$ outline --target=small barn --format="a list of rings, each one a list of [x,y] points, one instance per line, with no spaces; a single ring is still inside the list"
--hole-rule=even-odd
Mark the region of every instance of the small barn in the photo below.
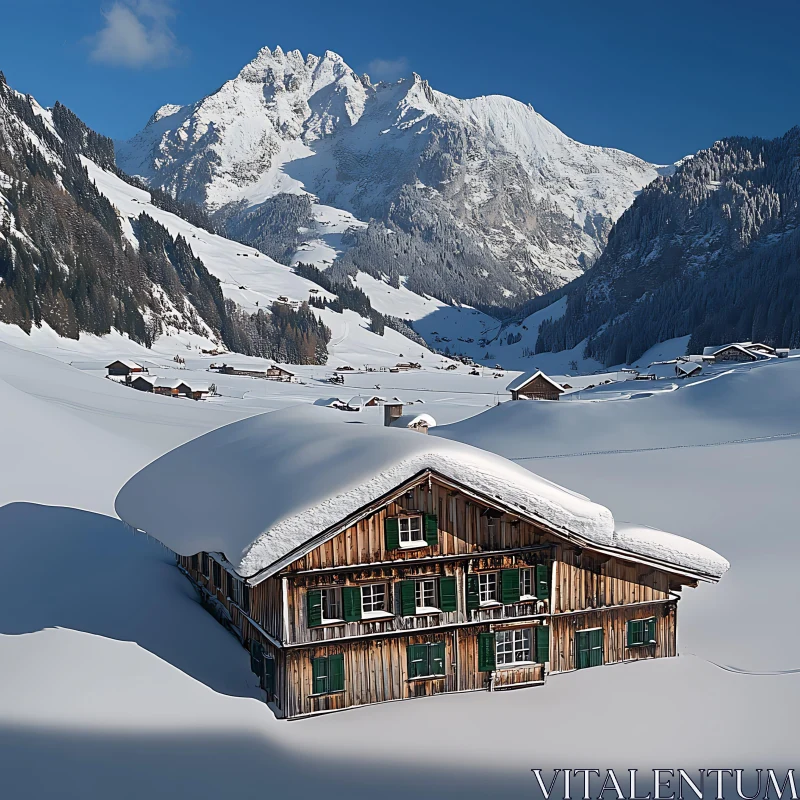
[[[195,383],[189,384],[182,380],[177,387],[177,392],[178,394],[198,401],[210,393],[210,386],[207,384],[199,384]]]
[[[430,428],[436,427],[436,421],[431,415],[424,413],[419,414],[404,414],[395,418],[389,423],[390,427],[397,428],[404,428],[427,434]]]
[[[112,362],[106,366],[108,376],[128,376],[133,373],[142,373],[147,371],[144,367],[136,362],[128,360],[119,359]]]
[[[179,379],[159,378],[161,377],[155,379],[153,390],[156,394],[171,396],[177,396],[181,394],[180,387],[185,384]]]
[[[131,380],[129,385],[136,390],[153,393],[156,378],[146,375],[138,375]]]
[[[274,364],[266,370],[266,379],[286,382],[291,382],[295,376],[293,373],[275,364]]]
[[[686,361],[678,361],[675,366],[675,375],[679,378],[685,378],[695,376],[702,374],[702,364],[696,362]]]
[[[563,387],[538,369],[537,371],[522,374],[506,387],[512,396],[512,400],[558,400],[564,391]]]

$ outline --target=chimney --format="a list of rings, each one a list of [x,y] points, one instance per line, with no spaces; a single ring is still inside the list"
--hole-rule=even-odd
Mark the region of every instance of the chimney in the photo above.
[[[402,416],[403,403],[384,403],[384,426],[390,426],[391,422]]]

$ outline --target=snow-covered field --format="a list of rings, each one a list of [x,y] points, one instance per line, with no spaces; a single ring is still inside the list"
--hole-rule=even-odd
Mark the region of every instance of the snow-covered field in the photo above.
[[[348,375],[346,388],[321,383],[327,368],[296,368],[305,384],[284,384],[234,377],[219,380],[223,397],[198,403],[141,394],[102,378],[101,363],[123,354],[147,359],[153,370],[169,369],[177,343],[163,340],[148,354],[125,339],[85,337],[73,344],[39,330],[30,338],[5,326],[0,331],[0,440],[3,444],[0,521],[5,570],[0,590],[0,758],[4,795],[13,798],[265,797],[375,797],[407,797],[421,787],[439,797],[536,796],[531,767],[792,767],[795,754],[794,719],[800,706],[800,639],[792,634],[798,598],[795,564],[800,556],[795,472],[800,456],[800,359],[736,367],[710,379],[680,382],[674,391],[645,392],[615,400],[558,403],[519,402],[494,406],[493,387],[506,381],[429,369],[413,373]],[[720,584],[686,591],[679,610],[679,658],[556,676],[544,687],[505,693],[475,693],[376,706],[290,723],[278,721],[258,698],[246,651],[205,612],[161,545],[127,530],[112,514],[115,493],[132,474],[161,454],[197,435],[258,412],[334,395],[349,397],[377,382],[385,393],[425,397],[424,411],[461,421],[434,429],[436,434],[484,447],[613,509],[615,516],[670,530],[708,545],[730,560],[732,567]],[[205,360],[184,348],[189,369],[204,373]],[[356,417],[331,410],[331,421]]]

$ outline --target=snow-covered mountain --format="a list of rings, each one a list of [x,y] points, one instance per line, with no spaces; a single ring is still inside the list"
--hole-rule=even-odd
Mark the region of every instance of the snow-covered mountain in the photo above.
[[[690,335],[689,352],[702,352],[702,347],[732,341],[763,341],[775,346],[796,347],[800,344],[800,160],[800,127],[796,127],[776,139],[734,137],[722,140],[681,163],[674,175],[657,180],[647,187],[613,228],[606,250],[591,271],[569,287],[565,313],[543,325],[536,347],[538,352],[561,351],[586,343],[579,351],[607,365],[633,362],[656,343]]]
[[[660,168],[622,151],[584,145],[569,138],[529,106],[507,97],[493,96],[462,100],[437,91],[417,75],[392,83],[373,84],[367,75],[358,77],[339,55],[328,51],[321,57],[265,48],[232,80],[192,106],[162,106],[138,135],[117,147],[121,167],[178,197],[204,204],[242,236],[237,221],[277,195],[314,195],[299,241],[287,260],[322,263],[338,257],[351,274],[359,270],[447,300],[512,304],[561,285],[583,272],[600,254],[610,228],[642,187],[670,168]]]

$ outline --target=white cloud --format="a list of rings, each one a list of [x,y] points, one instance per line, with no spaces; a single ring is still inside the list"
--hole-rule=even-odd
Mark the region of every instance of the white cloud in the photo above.
[[[171,0],[116,0],[109,10],[102,12],[106,25],[90,39],[92,47],[90,56],[93,61],[110,65],[136,68],[149,67],[162,67],[172,63],[185,52],[179,45],[169,25],[175,13]]]
[[[390,81],[396,80],[409,74],[409,65],[406,57],[400,57],[396,59],[374,59],[368,64],[367,71],[371,78],[379,80]]]

